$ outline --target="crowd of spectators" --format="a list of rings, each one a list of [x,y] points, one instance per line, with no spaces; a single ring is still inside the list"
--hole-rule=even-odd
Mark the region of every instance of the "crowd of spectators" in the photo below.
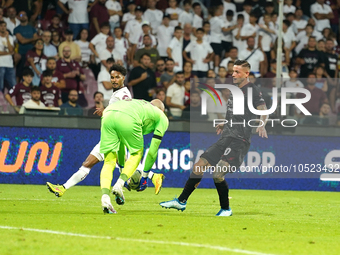
[[[164,102],[170,119],[188,119],[188,111],[199,111],[201,90],[197,89],[197,82],[190,82],[191,78],[204,79],[205,83],[214,86],[217,81],[221,83],[231,83],[232,68],[235,59],[246,59],[251,65],[250,80],[259,85],[264,90],[277,86],[276,76],[277,68],[282,68],[283,81],[279,86],[286,87],[304,87],[311,91],[311,100],[304,106],[314,115],[322,118],[340,113],[340,99],[338,57],[340,51],[339,40],[339,16],[340,2],[336,0],[285,0],[283,10],[284,14],[282,31],[279,31],[278,16],[278,1],[254,0],[97,0],[43,0],[24,1],[2,0],[0,10],[0,94],[4,93],[3,98],[19,112],[21,106],[26,104],[50,107],[63,107],[62,114],[77,115],[84,114],[79,109],[92,109],[99,105],[105,105],[110,98],[111,92],[109,68],[115,63],[122,65],[129,71],[126,83],[135,98],[148,100],[159,98]],[[282,63],[277,63],[278,34],[282,33]],[[218,91],[225,105],[230,92]],[[303,118],[302,123],[315,124],[326,123]],[[302,114],[295,108],[290,110],[290,114],[299,118]],[[97,83],[85,84],[90,75],[94,77]],[[299,94],[291,94],[290,97],[304,97]],[[69,107],[78,109],[70,114]],[[222,109],[215,109],[218,116]]]

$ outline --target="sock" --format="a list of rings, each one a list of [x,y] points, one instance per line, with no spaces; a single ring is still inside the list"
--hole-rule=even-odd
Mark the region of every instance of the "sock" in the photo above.
[[[216,74],[218,74],[219,68],[219,66],[215,66],[214,70]]]
[[[106,188],[102,188],[101,191],[102,191],[102,195],[109,195],[110,194],[110,190]]]
[[[63,186],[66,188],[64,189],[69,189],[69,188],[74,186],[86,178],[86,177],[89,173],[91,169],[92,168],[86,168],[88,167],[81,166],[78,171],[71,176]]]
[[[109,153],[105,155],[104,160],[104,164],[101,171],[100,176],[100,183],[103,194],[107,194],[103,192],[105,191],[106,193],[106,189],[110,190],[113,177],[113,172],[115,168],[116,164],[116,162],[117,154],[113,152],[109,152]]]
[[[215,183],[215,184],[219,197],[221,209],[229,210],[229,199],[228,194],[229,190],[227,182],[224,180],[223,182],[219,183]]]
[[[200,182],[202,178],[202,176],[197,175],[193,173],[191,173],[189,178],[186,183],[184,188],[181,194],[178,198],[179,201],[183,203],[185,203],[188,199],[192,192],[196,189]]]
[[[131,154],[127,161],[126,160],[124,168],[120,176],[120,178],[126,181],[129,179],[136,170],[142,158],[143,148],[135,153]]]
[[[154,175],[154,173],[150,170],[148,174],[148,178],[152,180],[152,179]]]

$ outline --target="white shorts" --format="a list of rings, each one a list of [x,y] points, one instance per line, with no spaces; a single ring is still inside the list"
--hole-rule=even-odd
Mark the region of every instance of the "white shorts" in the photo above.
[[[104,161],[104,154],[100,153],[100,141],[93,149],[90,154],[94,156],[100,161]]]

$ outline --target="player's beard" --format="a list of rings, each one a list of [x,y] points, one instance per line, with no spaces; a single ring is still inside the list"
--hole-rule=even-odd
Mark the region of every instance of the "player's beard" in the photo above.
[[[123,86],[124,85],[119,86],[119,84],[112,84],[114,87],[114,85],[118,85],[118,87],[117,88],[113,87],[113,92],[114,92],[122,88]]]
[[[240,87],[238,86],[243,83],[245,79],[246,78],[236,78],[236,82],[234,78],[233,80],[233,82],[236,86]]]

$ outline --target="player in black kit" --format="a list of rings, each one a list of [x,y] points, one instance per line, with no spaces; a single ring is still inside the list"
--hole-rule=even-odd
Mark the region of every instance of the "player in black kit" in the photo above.
[[[212,175],[219,197],[221,209],[215,216],[232,216],[232,211],[229,206],[229,199],[228,195],[229,191],[228,185],[225,179],[226,169],[238,169],[242,163],[244,158],[248,151],[250,146],[252,128],[247,124],[249,120],[254,119],[255,115],[249,110],[247,104],[248,89],[250,86],[253,90],[253,107],[259,110],[267,110],[266,105],[259,88],[248,81],[248,77],[250,70],[250,64],[244,60],[238,60],[234,62],[233,73],[233,83],[243,91],[244,97],[244,115],[233,115],[233,97],[231,93],[227,105],[226,124],[220,124],[216,126],[217,134],[222,134],[219,140],[205,151],[201,156],[200,160],[195,164],[188,180],[180,196],[172,200],[160,203],[161,207],[172,208],[184,211],[186,207],[186,203],[192,192],[196,189],[202,178],[204,173],[203,169],[212,166],[216,166],[216,169],[223,169],[223,171],[214,171]],[[256,130],[262,138],[267,138],[267,133],[265,127],[268,118],[267,114],[260,117],[264,124],[256,129]],[[231,123],[245,123],[245,125],[241,124],[236,125]]]

